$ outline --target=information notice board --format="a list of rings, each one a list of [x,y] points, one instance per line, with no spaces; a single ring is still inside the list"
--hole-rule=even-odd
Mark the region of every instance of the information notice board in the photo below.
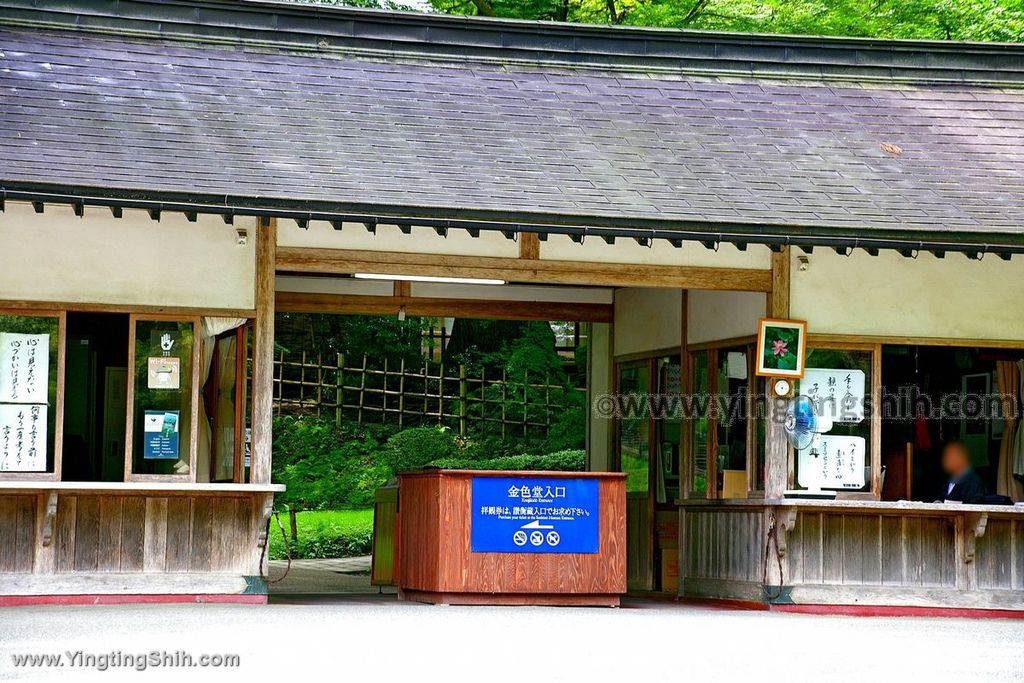
[[[596,554],[599,548],[599,482],[592,478],[560,478],[523,476],[501,477],[478,476],[472,479],[471,552]]]

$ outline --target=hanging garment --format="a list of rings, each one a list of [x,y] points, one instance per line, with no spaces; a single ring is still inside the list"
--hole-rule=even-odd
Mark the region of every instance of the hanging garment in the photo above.
[[[915,418],[914,441],[914,446],[916,451],[926,451],[932,449],[932,442],[929,431],[927,419],[923,415],[919,415]]]
[[[996,362],[996,380],[997,390],[1003,398],[1001,407],[1003,419],[1003,429],[999,444],[999,457],[997,462],[996,483],[997,494],[1009,497],[1016,502],[1024,496],[1024,488],[1013,472],[1016,458],[1015,448],[1018,443],[1021,430],[1017,428],[1019,421],[1017,414],[1018,407],[1017,391],[1021,379],[1017,362],[1001,360]]]

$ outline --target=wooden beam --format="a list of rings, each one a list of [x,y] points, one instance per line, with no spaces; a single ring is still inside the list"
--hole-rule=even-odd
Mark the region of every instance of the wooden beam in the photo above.
[[[535,233],[520,233],[519,240],[519,251],[521,259],[531,259],[535,260],[540,258],[540,241],[539,236]]]
[[[775,399],[770,380],[765,385],[767,390],[765,429],[765,497],[769,499],[781,498],[788,487],[790,448],[783,430],[782,416],[784,412],[785,400]],[[768,316],[774,318],[788,318],[790,314],[790,249],[787,245],[778,253],[772,253],[771,288],[768,299],[769,309]]]
[[[275,291],[276,231],[276,219],[260,219],[256,235],[256,274],[255,295],[256,317],[254,329],[253,352],[254,375],[252,385],[253,394],[251,460],[250,479],[251,483],[268,483],[271,477],[272,420],[273,410],[273,370]]]
[[[772,290],[772,273],[767,270],[653,265],[469,256],[295,247],[283,247],[277,250],[276,270],[283,273],[348,274],[362,272],[396,275],[419,275],[495,279],[516,282],[605,286],[654,287],[767,292]]]
[[[395,315],[401,306],[405,307],[407,315],[416,316],[523,320],[601,322],[613,322],[613,306],[608,304],[518,301],[413,297],[405,296],[377,296],[287,292],[276,292],[276,311],[287,312],[371,315]]]

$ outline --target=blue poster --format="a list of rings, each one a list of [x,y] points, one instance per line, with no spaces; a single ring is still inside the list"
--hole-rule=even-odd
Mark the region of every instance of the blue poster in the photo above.
[[[599,532],[599,509],[598,480],[591,478],[549,478],[525,477],[474,477],[472,481],[471,548],[473,552],[540,553],[564,553],[593,554],[598,552]]]
[[[179,411],[162,411],[146,410],[144,416],[143,434],[144,454],[144,459],[172,459],[177,460],[179,456]]]

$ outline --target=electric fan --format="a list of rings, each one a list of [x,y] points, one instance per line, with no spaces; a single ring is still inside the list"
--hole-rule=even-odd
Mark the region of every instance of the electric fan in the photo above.
[[[818,460],[818,446],[821,434],[830,431],[833,425],[831,418],[820,414],[814,400],[805,395],[798,395],[789,402],[783,423],[783,430],[791,446],[799,452],[810,448],[810,456],[816,464]],[[824,498],[835,498],[835,492],[823,492],[816,476],[814,482],[805,490],[788,490],[783,493],[787,497]],[[813,471],[817,471],[818,467],[812,467]]]

